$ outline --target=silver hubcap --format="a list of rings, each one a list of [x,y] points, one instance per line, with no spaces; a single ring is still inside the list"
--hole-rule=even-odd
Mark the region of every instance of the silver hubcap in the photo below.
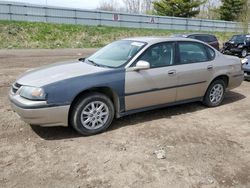
[[[223,91],[223,86],[220,84],[216,84],[216,86],[215,84],[211,90],[209,97],[210,97],[210,101],[214,104],[216,104],[220,102],[222,98],[224,90]]]
[[[245,50],[242,51],[242,55],[243,57],[247,56],[247,51]]]
[[[81,122],[84,127],[91,130],[100,128],[101,127],[107,122],[109,115],[109,111],[108,106],[104,103],[100,101],[94,101],[92,102],[91,102],[85,106],[81,113]]]

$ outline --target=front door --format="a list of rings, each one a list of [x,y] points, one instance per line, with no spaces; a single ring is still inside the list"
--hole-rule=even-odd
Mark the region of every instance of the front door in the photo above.
[[[144,70],[134,71],[128,68],[126,72],[125,79],[125,107],[126,111],[131,110],[147,107],[163,104],[167,103],[174,102],[176,98],[176,88],[174,87],[177,83],[177,79],[176,74],[174,62],[174,47],[174,43],[170,42],[156,44],[150,47],[140,56],[132,66],[133,66],[140,60],[146,61],[150,63],[150,69]]]

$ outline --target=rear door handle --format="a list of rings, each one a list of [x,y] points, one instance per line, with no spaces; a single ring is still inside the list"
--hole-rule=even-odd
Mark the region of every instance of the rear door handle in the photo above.
[[[175,75],[176,74],[176,70],[171,70],[167,72],[169,73],[167,74],[171,75]]]
[[[207,70],[212,70],[213,68],[212,64],[211,66],[210,64],[207,68]]]

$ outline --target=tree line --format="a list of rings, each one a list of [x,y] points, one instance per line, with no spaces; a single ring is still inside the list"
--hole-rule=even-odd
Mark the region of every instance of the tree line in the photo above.
[[[134,13],[141,14],[139,13],[147,14],[151,14],[163,16],[172,16],[190,18],[192,17],[210,19],[218,19],[228,21],[239,21],[247,25],[249,21],[250,8],[250,0],[102,0],[98,8],[99,10],[114,11],[118,11],[130,13]]]

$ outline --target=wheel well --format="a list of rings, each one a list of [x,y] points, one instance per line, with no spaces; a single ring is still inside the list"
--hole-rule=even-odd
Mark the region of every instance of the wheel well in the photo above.
[[[114,104],[115,112],[116,115],[118,111],[119,113],[119,109],[120,105],[118,96],[111,88],[107,87],[97,87],[89,89],[88,89],[81,92],[75,97],[70,106],[69,112],[68,119],[69,120],[71,114],[72,108],[77,101],[83,96],[89,94],[87,93],[96,92],[101,93],[105,95],[110,98],[112,102]]]
[[[211,83],[214,81],[219,79],[224,81],[224,82],[226,86],[226,89],[228,87],[229,79],[230,78],[226,75],[219,75],[221,76],[217,76],[216,79],[215,77]]]

